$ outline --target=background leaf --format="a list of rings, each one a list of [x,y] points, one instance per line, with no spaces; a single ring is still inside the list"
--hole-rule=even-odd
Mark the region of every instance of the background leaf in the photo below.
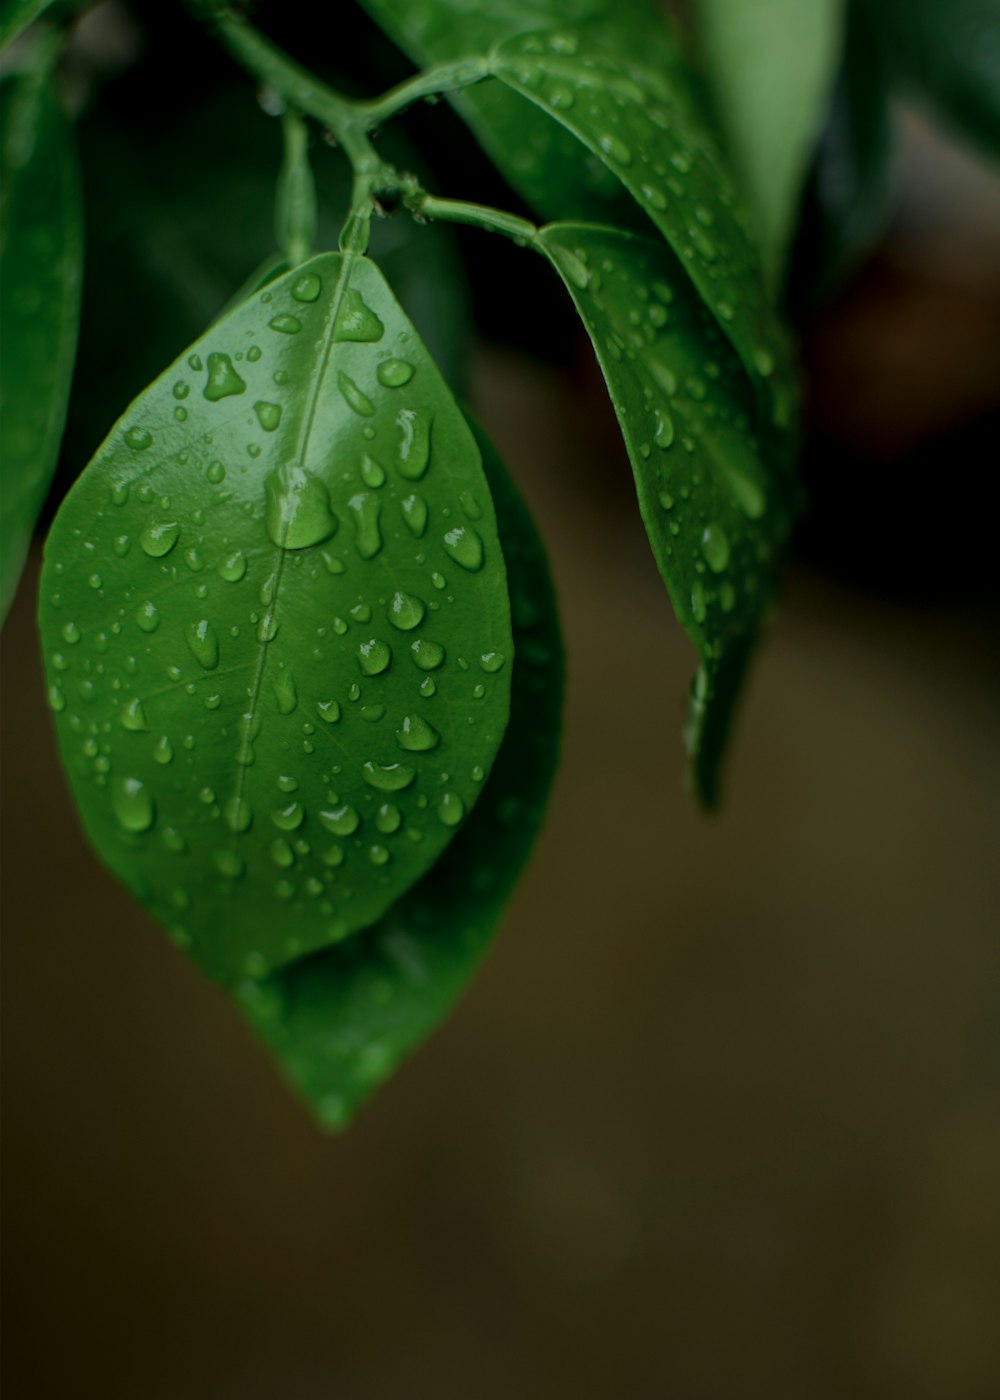
[[[542,546],[527,512],[489,443],[479,434],[479,441],[496,509],[511,595],[515,657],[509,726],[492,771],[470,820],[431,872],[374,926],[338,947],[304,960],[265,982],[244,982],[239,993],[245,1013],[285,1066],[286,1072],[326,1126],[342,1128],[371,1092],[450,1010],[485,950],[537,837],[557,762],[563,667],[555,600]]]
[[[0,0],[0,49],[4,48],[21,34],[32,21],[52,4],[52,0]]]
[[[217,324],[134,403],[68,496],[50,533],[41,588],[41,625],[61,749],[88,835],[105,860],[210,975],[225,980],[262,975],[373,923],[436,861],[477,799],[507,725],[512,640],[503,561],[478,448],[452,398],[374,263],[330,254],[305,263]]]
[[[696,787],[706,804],[716,800],[718,766],[733,701],[761,619],[773,599],[775,558],[788,536],[797,497],[789,436],[757,429],[751,388],[731,347],[666,248],[655,241],[610,228],[562,224],[544,227],[536,241],[561,275],[590,333],[616,411],[634,471],[640,509],[655,557],[679,618],[697,647],[702,669],[695,686],[689,739]]]
[[[0,395],[0,619],[5,615],[20,573],[36,519],[43,504],[57,460],[64,423],[79,323],[82,246],[79,182],[71,132],[50,79],[51,51],[44,45],[35,51],[33,68],[2,82],[2,203],[0,209]]]
[[[825,120],[840,58],[844,0],[815,0],[805,5],[795,0],[696,0],[694,10],[701,50],[726,145],[754,212],[759,244],[772,285],[780,281],[806,175]]]
[[[996,0],[854,0],[866,13],[869,23],[881,33],[885,51],[901,86],[926,99],[944,121],[996,159],[1000,159],[1000,6]]]

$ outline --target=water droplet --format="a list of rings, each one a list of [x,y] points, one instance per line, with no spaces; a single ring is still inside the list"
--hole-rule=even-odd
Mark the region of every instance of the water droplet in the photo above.
[[[186,638],[188,646],[199,665],[206,670],[213,670],[218,666],[220,657],[219,640],[215,630],[207,619],[200,619],[188,628]]]
[[[289,868],[295,863],[295,856],[291,846],[285,838],[279,837],[272,841],[269,846],[269,852],[273,861],[281,868]]]
[[[310,272],[302,275],[292,284],[291,293],[292,297],[301,303],[314,303],[318,298],[322,289],[322,280],[317,274]]]
[[[504,654],[497,652],[489,652],[480,655],[480,666],[486,672],[492,674],[500,671],[505,663],[505,658]]]
[[[658,186],[645,182],[641,187],[641,193],[650,207],[658,211],[666,210],[668,202],[664,193]]]
[[[388,644],[380,640],[373,638],[360,644],[358,651],[359,666],[363,674],[371,676],[384,672],[390,664],[392,657],[391,649]]]
[[[425,639],[418,638],[411,643],[411,653],[414,661],[418,668],[424,671],[430,671],[438,668],[445,659],[445,650],[441,645]]]
[[[574,105],[575,97],[573,90],[569,85],[562,83],[553,83],[548,90],[547,98],[550,105],[557,110],[568,110]]]
[[[348,804],[344,804],[318,813],[319,821],[331,834],[339,836],[349,836],[357,830],[361,823],[361,818],[355,808]]]
[[[66,642],[72,645],[78,644],[81,639],[82,634],[78,626],[73,621],[65,623],[61,630],[61,635]]]
[[[736,594],[733,586],[729,581],[725,581],[721,584],[719,596],[720,600],[720,605],[724,613],[731,613],[736,603]]]
[[[482,539],[476,530],[470,525],[462,525],[449,530],[444,536],[444,544],[446,551],[452,559],[467,571],[477,572],[482,568],[484,560],[484,548]]]
[[[383,834],[392,834],[398,830],[402,822],[402,816],[398,807],[391,803],[385,803],[378,808],[375,819],[376,828]]]
[[[217,460],[210,463],[206,471],[206,475],[209,482],[213,484],[220,484],[225,478],[226,473],[225,468],[222,462]]]
[[[281,714],[286,715],[291,713],[296,709],[298,702],[298,696],[296,684],[293,673],[288,668],[279,672],[273,683],[273,688],[278,709]]]
[[[627,166],[632,163],[632,153],[630,148],[612,133],[602,133],[598,138],[598,144],[601,150],[613,161],[621,165]]]
[[[110,489],[110,498],[113,505],[120,507],[125,505],[128,501],[130,493],[130,483],[126,481],[113,483]]]
[[[436,684],[432,677],[429,675],[422,680],[418,689],[420,694],[425,698],[430,698],[436,694],[437,689]]]
[[[234,834],[239,834],[247,831],[253,823],[253,811],[248,801],[243,797],[235,795],[226,801],[223,813],[225,822]]]
[[[374,557],[382,548],[383,542],[379,526],[381,503],[377,496],[369,492],[362,492],[351,497],[347,504],[352,516],[355,532],[355,547],[361,558],[366,560]]]
[[[266,401],[257,401],[254,405],[254,411],[263,430],[267,432],[273,432],[278,428],[281,418],[282,410],[280,405]]]
[[[122,558],[127,555],[131,546],[130,536],[123,534],[116,537],[113,542],[113,549],[116,556]]]
[[[274,808],[271,813],[271,821],[279,829],[283,831],[294,831],[302,824],[305,814],[303,806],[298,802],[292,802],[282,807]]]
[[[287,549],[304,549],[323,542],[335,534],[339,523],[331,508],[326,488],[322,481],[296,466],[289,466],[268,476],[265,481],[266,508],[265,523],[268,534],[274,544]]]
[[[282,334],[293,335],[301,331],[301,322],[297,317],[287,314],[279,314],[270,320],[269,325],[272,329]]]
[[[247,559],[242,550],[238,549],[221,559],[217,571],[222,579],[229,582],[238,582],[244,578],[247,570]]]
[[[431,418],[418,410],[403,408],[396,414],[396,422],[400,435],[396,456],[396,465],[401,475],[408,480],[418,480],[425,474],[429,462],[430,452]]]
[[[343,371],[339,371],[337,377],[337,386],[341,395],[350,408],[360,416],[369,417],[374,416],[375,408],[372,402],[358,386],[352,378]]]
[[[335,340],[369,343],[374,343],[381,339],[384,332],[383,324],[376,314],[368,307],[358,292],[354,288],[346,290],[337,318],[335,336]]]
[[[666,490],[663,490],[658,493],[658,500],[659,504],[664,511],[669,511],[674,507],[675,501],[674,497]]]
[[[245,871],[245,863],[240,855],[236,852],[226,848],[213,851],[213,862],[219,873],[228,878],[236,879],[241,878]],[[248,964],[252,958],[261,956],[251,954],[247,960]]]
[[[159,626],[161,618],[158,608],[150,599],[140,604],[135,614],[136,623],[144,633],[154,633]]]
[[[362,457],[360,468],[360,473],[362,480],[366,486],[376,489],[382,486],[386,479],[386,474],[381,465],[366,453]]]
[[[458,794],[451,792],[445,792],[438,801],[436,809],[439,820],[445,825],[451,827],[458,826],[465,814],[465,808],[464,803]]]
[[[370,846],[368,854],[372,863],[378,865],[383,865],[389,862],[390,858],[390,853],[386,847],[377,844]]]
[[[696,579],[692,586],[691,595],[692,611],[695,619],[699,624],[704,622],[707,614],[705,594],[703,586],[700,581]]]
[[[137,451],[147,450],[153,443],[152,434],[144,428],[132,427],[125,432],[125,443],[131,449]]]
[[[572,285],[581,290],[586,290],[591,284],[591,273],[580,258],[575,254],[565,249],[558,249],[558,264],[560,269]]]
[[[66,702],[65,697],[60,689],[57,685],[53,684],[48,688],[48,701],[51,709],[56,713],[62,712],[65,708]]]
[[[431,725],[420,717],[415,715],[407,715],[402,722],[401,728],[396,731],[396,738],[401,748],[414,752],[423,752],[431,750],[440,744],[440,735]]]
[[[320,701],[316,702],[316,708],[318,717],[326,723],[330,724],[338,722],[341,718],[341,708],[337,700]]]
[[[168,765],[172,762],[174,755],[173,746],[168,736],[163,735],[157,742],[153,751],[153,758],[155,762],[162,766]]]
[[[405,765],[396,763],[385,765],[368,761],[363,766],[363,777],[368,784],[379,791],[390,792],[400,791],[408,787],[415,779],[415,770]]]
[[[765,347],[759,347],[754,350],[753,358],[754,364],[757,371],[762,377],[768,377],[774,372],[775,362],[773,355]]]
[[[125,830],[134,833],[140,833],[150,829],[155,819],[155,802],[146,785],[139,779],[132,777],[116,779],[112,787],[112,806],[116,819]]]
[[[208,354],[207,361],[207,379],[203,392],[205,399],[213,403],[227,397],[242,394],[247,386],[235,369],[229,356],[220,352]]]
[[[249,362],[254,363],[258,362],[262,356],[261,348],[257,345],[252,345],[248,348],[246,357]]]
[[[140,546],[149,557],[156,558],[162,557],[169,553],[177,543],[180,533],[180,528],[178,522],[150,522],[146,527],[140,537]]]
[[[388,611],[388,619],[393,626],[402,631],[412,630],[419,625],[425,615],[426,607],[423,601],[412,595],[397,591],[392,597]]]
[[[709,566],[714,572],[719,573],[723,572],[727,566],[730,558],[730,546],[726,535],[718,525],[711,523],[704,529],[701,540],[702,551]]]
[[[401,502],[401,509],[404,520],[413,535],[418,538],[423,536],[426,529],[428,518],[428,509],[426,501],[418,493],[412,493]]]
[[[414,366],[406,360],[390,358],[379,363],[376,371],[378,380],[383,386],[392,388],[401,387],[408,383],[414,375]]]
[[[266,644],[272,642],[278,634],[279,626],[276,614],[272,609],[261,617],[257,630],[257,636],[259,641]]]
[[[121,709],[119,717],[122,727],[129,731],[136,732],[147,731],[149,727],[140,697],[134,697]]]

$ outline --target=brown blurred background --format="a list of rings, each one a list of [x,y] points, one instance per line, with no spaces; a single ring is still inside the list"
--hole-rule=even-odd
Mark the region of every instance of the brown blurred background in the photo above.
[[[344,1139],[322,1138],[220,994],[201,980],[87,853],[68,803],[43,703],[32,617],[37,558],[3,636],[6,1305],[8,1394],[31,1400],[486,1400],[673,1396],[683,1400],[990,1400],[1000,1392],[1000,945],[995,536],[985,517],[1000,402],[1000,199],[996,176],[910,119],[896,220],[882,249],[804,336],[814,381],[806,475],[814,501],[741,721],[722,816],[706,821],[682,793],[679,721],[693,653],[671,616],[630,499],[628,469],[584,354],[573,371],[483,346],[474,383],[479,412],[525,490],[552,551],[570,657],[565,757],[544,839],[493,951],[457,1014],[381,1093]]]

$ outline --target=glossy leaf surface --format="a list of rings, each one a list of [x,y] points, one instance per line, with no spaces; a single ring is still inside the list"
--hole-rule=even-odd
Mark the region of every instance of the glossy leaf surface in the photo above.
[[[21,34],[32,21],[51,5],[52,0],[0,0],[0,48],[4,48]]]
[[[788,423],[792,410],[788,371],[788,350],[782,328],[768,297],[737,193],[706,134],[693,123],[690,111],[674,102],[670,84],[652,69],[608,55],[586,43],[586,35],[564,30],[532,34],[502,43],[494,52],[490,65],[499,78],[565,126],[617,176],[671,247],[705,302],[737,350],[768,411]]]
[[[753,209],[759,244],[773,282],[780,280],[806,174],[826,117],[840,56],[844,0],[754,0],[696,0],[694,8],[701,48],[726,145]]]
[[[556,765],[562,694],[562,655],[553,594],[542,547],[523,504],[486,441],[480,440],[497,513],[510,587],[515,653],[509,726],[493,769],[469,821],[432,872],[397,903],[378,924],[336,948],[302,961],[264,982],[246,981],[238,991],[246,1014],[281,1060],[287,1073],[327,1127],[344,1127],[355,1110],[446,1014],[461,993],[496,928],[502,909],[536,840]]]
[[[2,203],[0,207],[0,465],[0,618],[4,615],[15,590],[35,522],[43,504],[59,453],[79,324],[82,247],[79,183],[71,132],[50,81],[44,52],[36,70],[4,80],[3,89]]]
[[[742,671],[761,618],[773,599],[775,557],[788,535],[796,499],[788,434],[757,429],[750,387],[731,348],[664,245],[616,229],[564,224],[543,228],[537,243],[560,273],[590,333],[617,414],[633,468],[641,512],[654,554],[678,617],[697,647],[703,668],[695,685],[690,741],[696,787],[706,803],[716,798],[718,762]]]
[[[41,590],[42,635],[61,748],[88,834],[106,861],[211,975],[227,981],[262,976],[374,923],[435,863],[475,803],[507,726],[511,670],[510,613],[494,513],[476,442],[433,364],[373,262],[332,253],[316,258],[268,287],[211,329],[131,406],[65,501],[49,538]]]

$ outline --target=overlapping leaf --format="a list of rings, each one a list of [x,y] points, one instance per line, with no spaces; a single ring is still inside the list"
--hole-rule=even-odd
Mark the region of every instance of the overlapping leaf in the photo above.
[[[589,331],[613,400],[634,472],[640,508],[654,554],[678,615],[697,647],[703,665],[695,689],[691,745],[695,782],[706,803],[715,800],[718,762],[730,708],[760,620],[773,597],[773,560],[788,535],[796,497],[787,445],[757,429],[749,385],[729,344],[663,244],[615,229],[563,224],[544,227],[536,242],[562,276]]]
[[[327,1127],[344,1127],[357,1107],[451,1008],[489,942],[505,902],[531,850],[541,822],[557,759],[562,690],[562,655],[554,599],[542,547],[527,512],[487,442],[480,438],[508,570],[515,653],[509,726],[492,771],[470,820],[431,873],[372,927],[342,945],[302,961],[263,982],[248,980],[238,989],[244,1011],[281,1060],[290,1078]]]
[[[4,616],[17,583],[35,522],[44,501],[58,456],[78,334],[82,251],[79,185],[72,136],[49,77],[50,53],[44,45],[36,51],[34,67],[3,83],[2,203],[0,207],[0,405],[0,618]]]
[[[759,245],[773,283],[780,280],[806,173],[826,117],[840,56],[844,0],[816,0],[805,6],[798,0],[696,0],[694,11],[714,101],[728,149],[754,211]]]
[[[477,800],[507,726],[511,669],[510,613],[495,517],[476,442],[429,357],[373,262],[331,253],[279,279],[214,327],[133,404],[67,498],[50,534],[41,591],[41,625],[61,749],[88,833],[105,860],[211,975],[229,981],[261,977],[374,924],[435,864]]]

